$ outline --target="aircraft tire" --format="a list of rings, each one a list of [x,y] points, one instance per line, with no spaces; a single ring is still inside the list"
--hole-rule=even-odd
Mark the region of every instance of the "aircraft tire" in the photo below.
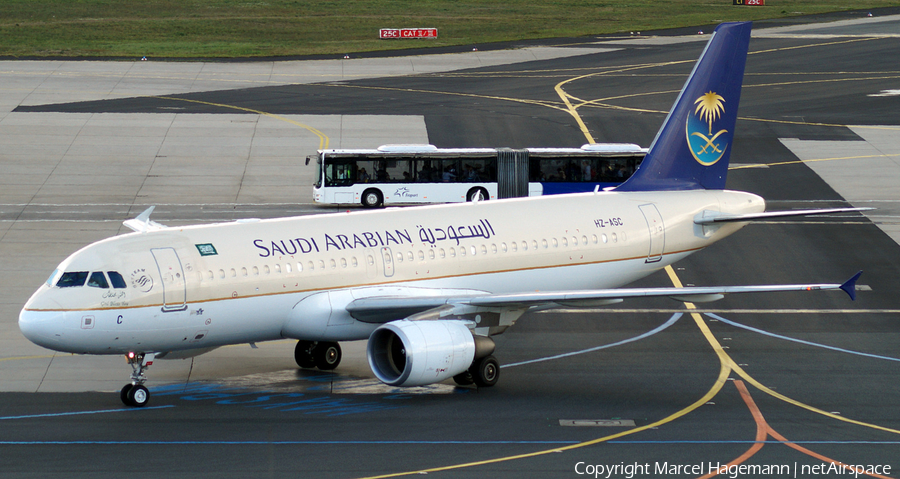
[[[380,190],[375,188],[371,188],[364,191],[361,196],[361,204],[365,207],[370,208],[374,208],[379,207],[383,205],[383,196]]]
[[[474,379],[471,372],[467,371],[457,375],[453,377],[454,382],[458,385],[462,386],[466,386],[474,384]]]
[[[128,393],[129,394],[134,385],[128,382],[122,389],[120,393],[120,397],[122,402],[127,406],[133,406],[128,397]]]
[[[144,386],[139,384],[132,387],[127,394],[127,398],[131,406],[138,407],[143,407],[147,405],[149,401],[150,395],[148,389]]]
[[[498,362],[494,356],[490,355],[476,361],[469,369],[475,384],[480,387],[489,387],[493,386],[498,382],[500,373],[500,367]]]
[[[310,341],[304,341],[300,340],[295,347],[294,356],[296,362],[299,367],[306,369],[312,368],[316,366],[316,360],[315,356],[311,351],[314,343]]]
[[[339,365],[342,357],[342,352],[338,342],[319,342],[314,350],[314,354],[316,362],[316,366],[321,370],[333,370]]]

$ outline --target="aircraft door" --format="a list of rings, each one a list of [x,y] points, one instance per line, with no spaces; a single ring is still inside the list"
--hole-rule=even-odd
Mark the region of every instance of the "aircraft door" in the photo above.
[[[174,248],[152,248],[151,252],[156,262],[159,271],[163,289],[163,312],[183,311],[187,309],[186,300],[186,285],[184,272],[179,258]]]
[[[651,263],[660,261],[665,245],[665,232],[662,218],[658,210],[653,203],[641,205],[639,207],[646,221],[649,231],[650,246],[648,256],[645,262]]]
[[[383,263],[383,269],[385,277],[392,277],[394,273],[394,265],[391,248],[387,247],[382,247],[380,251]]]

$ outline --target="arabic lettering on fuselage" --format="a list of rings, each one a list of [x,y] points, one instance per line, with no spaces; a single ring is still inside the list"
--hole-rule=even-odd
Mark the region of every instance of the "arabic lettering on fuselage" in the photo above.
[[[346,234],[322,234],[318,240],[314,237],[298,237],[273,240],[257,239],[253,241],[260,257],[279,256],[346,250],[361,248],[389,247],[395,245],[414,244],[413,237],[406,228],[380,231],[368,231]],[[433,246],[442,241],[453,241],[459,246],[461,239],[480,238],[488,239],[496,234],[488,220],[482,218],[477,225],[453,225],[433,228],[417,225],[419,241]]]
[[[438,242],[448,240],[455,241],[458,246],[461,239],[476,238],[481,238],[488,239],[495,234],[493,228],[487,220],[481,219],[477,225],[469,225],[449,226],[445,228],[425,228],[420,225],[415,226],[419,229],[419,239],[423,242],[434,245]]]

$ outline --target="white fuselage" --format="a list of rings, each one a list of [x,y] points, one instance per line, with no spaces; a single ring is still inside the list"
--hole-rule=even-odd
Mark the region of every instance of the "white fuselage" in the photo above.
[[[449,288],[501,293],[595,289],[622,287],[737,231],[744,223],[698,226],[693,219],[706,215],[764,212],[764,200],[753,194],[729,191],[695,190],[661,192],[606,192],[321,215],[169,228],[114,237],[86,246],[62,262],[54,276],[31,297],[20,314],[19,326],[29,339],[49,349],[78,353],[121,354],[131,351],[170,352],[217,347],[221,345],[291,338],[320,341],[365,339],[378,326],[353,320],[343,307],[353,299],[402,291],[404,295],[436,295]],[[119,272],[126,285],[58,287],[55,281],[65,272]]]

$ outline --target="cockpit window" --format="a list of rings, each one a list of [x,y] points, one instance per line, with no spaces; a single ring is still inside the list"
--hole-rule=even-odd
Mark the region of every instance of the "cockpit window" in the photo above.
[[[59,275],[59,270],[55,269],[51,274],[47,280],[46,282],[48,286],[52,286],[57,277],[58,273]]]
[[[79,287],[84,285],[89,273],[85,271],[86,272],[66,272],[62,274],[62,275],[56,284],[56,286],[61,288],[70,287]]]
[[[110,287],[103,272],[92,272],[87,283],[88,287],[93,287],[106,289]]]
[[[127,287],[125,280],[121,274],[115,271],[108,271],[107,273],[109,277],[110,283],[111,281],[113,287],[119,289],[123,289]]]

